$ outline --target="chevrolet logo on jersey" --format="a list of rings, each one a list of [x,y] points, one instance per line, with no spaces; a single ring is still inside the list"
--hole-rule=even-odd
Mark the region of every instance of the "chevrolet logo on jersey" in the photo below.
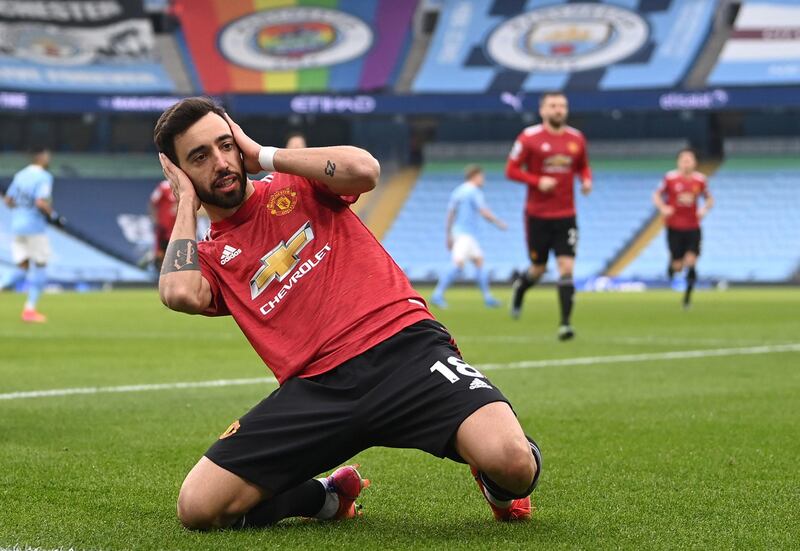
[[[300,261],[299,254],[308,243],[315,238],[309,220],[286,242],[282,241],[273,249],[260,259],[262,265],[252,278],[250,282],[251,298],[254,299],[260,295],[273,280],[283,281]]]

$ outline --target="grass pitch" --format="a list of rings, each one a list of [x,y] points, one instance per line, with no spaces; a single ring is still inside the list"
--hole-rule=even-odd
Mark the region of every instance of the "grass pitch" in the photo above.
[[[184,531],[175,518],[175,498],[185,474],[225,427],[274,388],[269,382],[214,388],[191,388],[8,399],[0,396],[0,548],[163,549],[495,548],[500,549],[607,548],[744,548],[785,549],[800,546],[800,350],[770,347],[800,343],[800,291],[792,289],[697,292],[694,310],[682,312],[678,293],[579,294],[574,322],[579,336],[574,342],[558,343],[555,338],[557,304],[552,288],[530,292],[522,320],[512,323],[504,310],[485,310],[473,289],[455,289],[447,295],[451,307],[438,316],[454,333],[467,360],[474,365],[494,364],[484,371],[511,399],[526,430],[540,442],[545,461],[542,481],[533,498],[537,510],[531,523],[512,525],[493,522],[465,467],[410,450],[371,449],[356,458],[373,484],[363,495],[365,517],[340,524],[288,521],[268,530],[201,534]],[[25,326],[17,319],[23,296],[0,294],[0,394],[37,390],[248,378],[266,375],[263,366],[231,320],[190,317],[165,311],[152,291],[46,295],[40,307],[51,317],[45,326]],[[497,290],[507,303],[508,291]]]

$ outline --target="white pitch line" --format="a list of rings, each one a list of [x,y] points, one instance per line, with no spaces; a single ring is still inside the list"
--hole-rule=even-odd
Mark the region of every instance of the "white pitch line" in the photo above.
[[[581,342],[586,342],[606,344],[617,344],[637,346],[643,345],[686,346],[702,346],[749,345],[756,346],[765,344],[763,339],[748,339],[694,338],[677,338],[654,336],[630,337],[590,337],[584,335],[580,337]],[[468,335],[457,338],[457,343],[499,343],[518,344],[522,345],[537,342],[553,343],[553,335]],[[784,344],[782,343],[766,343],[770,344]]]
[[[476,368],[483,370],[524,369],[617,363],[631,363],[635,362],[747,355],[755,355],[794,352],[800,352],[800,343],[732,348],[706,349],[650,353],[582,357],[514,362],[498,364],[476,364]],[[85,387],[15,392],[0,394],[0,400],[7,400],[107,393],[121,393],[163,390],[236,386],[242,385],[276,383],[276,379],[271,377],[226,379],[204,381],[97,387]]]
[[[590,365],[614,363],[625,363],[647,361],[654,361],[729,356],[766,354],[788,352],[800,352],[800,343],[748,347],[690,350],[653,353],[646,353],[558,359],[514,362],[502,364],[484,364],[476,367],[485,370],[514,369],[525,369],[549,367],[581,365]]]
[[[147,391],[217,387],[272,383],[277,383],[276,379],[272,377],[225,379],[204,381],[149,384],[97,387],[85,387],[15,392],[0,395],[0,400],[8,400],[46,397],[55,397],[73,395],[81,395],[107,393],[122,393]]]

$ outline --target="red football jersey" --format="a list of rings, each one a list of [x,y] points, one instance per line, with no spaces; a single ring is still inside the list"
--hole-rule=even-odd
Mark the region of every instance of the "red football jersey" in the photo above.
[[[155,188],[150,197],[150,203],[155,210],[156,218],[157,232],[163,233],[169,238],[176,220],[177,206],[177,202],[170,185],[167,180],[163,180]]]
[[[506,170],[507,177],[527,184],[528,189],[526,207],[526,213],[531,216],[549,219],[570,217],[575,215],[574,194],[574,181],[577,174],[583,179],[591,178],[585,138],[581,132],[569,126],[560,134],[551,133],[542,125],[535,125],[527,128],[520,133],[515,142],[508,159]],[[557,181],[555,188],[546,193],[538,190],[540,176],[553,176]]]
[[[688,176],[684,176],[677,169],[667,173],[658,191],[664,199],[666,204],[674,208],[674,214],[666,219],[666,226],[673,229],[684,230],[692,230],[700,227],[700,222],[697,213],[697,201],[700,196],[707,197],[706,177],[697,171]]]
[[[232,217],[212,224],[208,237],[197,245],[202,273],[212,287],[212,302],[205,315],[232,315],[252,346],[281,383],[292,377],[310,377],[327,371],[373,347],[412,324],[432,317],[420,295],[414,291],[405,275],[349,206],[358,197],[339,197],[322,184],[289,174],[275,173],[263,181],[255,182],[255,191]]]

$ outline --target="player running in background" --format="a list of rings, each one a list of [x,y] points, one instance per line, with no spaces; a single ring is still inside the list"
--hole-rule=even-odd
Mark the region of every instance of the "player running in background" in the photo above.
[[[36,310],[38,300],[47,282],[46,266],[51,253],[46,230],[48,220],[59,225],[63,221],[52,208],[52,192],[53,178],[48,169],[51,156],[47,149],[36,149],[34,153],[32,163],[15,174],[4,198],[6,205],[11,208],[12,258],[17,267],[0,283],[0,289],[13,286],[27,278],[28,294],[22,314],[22,321],[32,323],[43,323],[47,318]]]
[[[448,207],[446,232],[447,238],[447,247],[451,254],[453,264],[447,272],[441,276],[432,296],[431,302],[442,309],[447,307],[444,297],[445,291],[460,275],[467,261],[473,262],[476,269],[476,281],[482,293],[486,307],[496,307],[500,304],[490,293],[488,271],[483,268],[483,253],[478,241],[480,219],[483,218],[503,230],[507,228],[506,224],[495,216],[487,206],[482,189],[485,182],[485,174],[479,165],[468,165],[465,169],[465,181],[452,192]]]
[[[679,152],[677,158],[677,169],[667,173],[661,185],[653,194],[653,202],[665,219],[667,230],[667,240],[671,258],[668,267],[668,276],[671,282],[675,273],[687,268],[686,287],[683,299],[683,307],[689,309],[692,291],[697,279],[696,264],[701,248],[701,235],[700,222],[713,207],[714,201],[708,189],[706,176],[696,170],[697,164],[696,153],[687,147]],[[698,200],[703,197],[703,206],[698,210]]]
[[[573,273],[578,237],[574,199],[574,181],[577,174],[581,181],[581,191],[586,195],[592,191],[592,176],[588,161],[586,141],[581,132],[567,125],[568,105],[566,96],[559,92],[547,92],[540,97],[541,124],[526,128],[517,138],[507,161],[506,177],[527,184],[527,197],[525,211],[528,249],[532,266],[514,280],[511,313],[514,319],[519,318],[525,292],[537,283],[546,271],[549,251],[553,250],[557,260],[559,279],[557,284],[561,318],[558,336],[561,341],[575,337],[571,322],[574,293]]]
[[[296,131],[291,131],[287,136],[285,148],[288,149],[295,149],[306,148],[307,144],[305,136],[302,132]]]
[[[354,466],[342,467],[325,479],[312,479],[371,446],[414,448],[469,464],[481,490],[499,520],[529,518],[530,495],[539,477],[541,461],[539,450],[526,437],[506,398],[489,380],[463,360],[449,333],[434,319],[405,276],[348,206],[360,195],[375,188],[380,166],[366,150],[347,146],[299,149],[261,147],[208,98],[186,98],[165,111],[155,126],[155,138],[164,170],[178,197],[178,213],[158,285],[162,301],[172,310],[209,316],[232,315],[255,350],[274,373],[281,386],[234,423],[216,441],[185,478],[178,499],[178,517],[187,528],[200,529],[267,526],[292,515],[337,520],[355,515],[354,502],[365,483]],[[202,204],[212,220],[209,238],[199,243],[195,242],[195,215]],[[273,172],[263,181],[252,182],[245,173]]]
[[[154,233],[154,264],[159,272],[162,266],[163,260],[176,217],[177,202],[168,180],[161,180],[150,195],[149,207]]]

